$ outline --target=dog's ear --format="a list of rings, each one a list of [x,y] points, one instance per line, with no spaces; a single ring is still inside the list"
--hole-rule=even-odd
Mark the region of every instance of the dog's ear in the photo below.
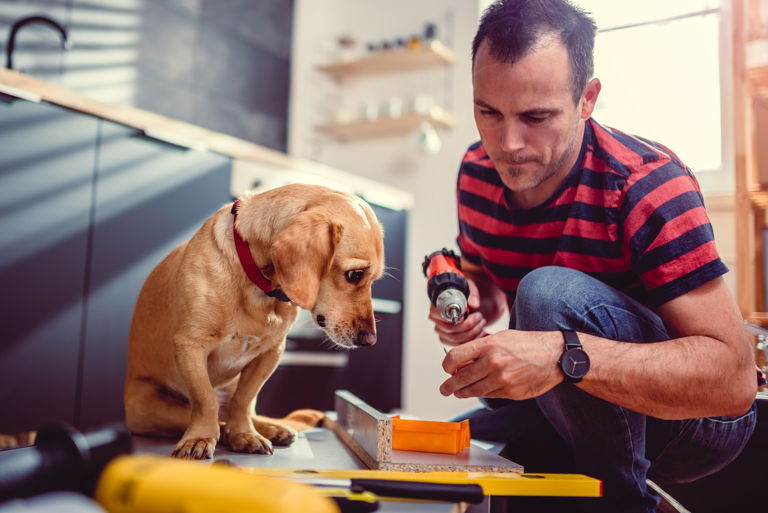
[[[330,268],[337,244],[341,239],[343,228],[340,224],[332,222],[320,213],[308,211],[300,213],[293,222],[280,232],[271,247],[271,252],[275,281],[290,299],[304,309],[310,310],[314,307],[319,290],[320,281]]]

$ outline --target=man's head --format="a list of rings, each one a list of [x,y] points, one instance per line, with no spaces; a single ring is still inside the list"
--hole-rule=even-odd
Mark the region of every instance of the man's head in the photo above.
[[[503,182],[512,192],[512,202],[521,207],[536,206],[545,200],[556,190],[578,157],[585,121],[592,113],[600,88],[599,80],[590,78],[592,71],[592,52],[595,28],[594,23],[583,13],[562,0],[501,0],[488,8],[484,14],[473,45],[473,76],[475,120],[483,143]]]
[[[593,54],[596,27],[594,21],[584,11],[565,0],[499,0],[491,5],[484,11],[472,45],[472,58],[474,64],[479,47],[483,41],[488,40],[490,55],[498,61],[511,64],[530,52],[544,35],[558,35],[560,42],[567,48],[571,69],[571,84],[574,101],[578,102],[584,88],[594,71]]]

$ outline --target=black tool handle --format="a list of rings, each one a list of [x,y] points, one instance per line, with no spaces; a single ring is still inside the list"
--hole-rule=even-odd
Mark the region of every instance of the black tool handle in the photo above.
[[[51,425],[42,428],[39,432],[34,446],[24,447],[0,451],[0,502],[13,498],[32,496],[55,490],[72,490],[89,495],[100,471],[113,457],[131,452],[131,441],[129,431],[123,425],[114,425],[84,433],[66,425]]]
[[[400,480],[372,479],[352,479],[351,482],[353,490],[357,488],[370,492],[383,497],[393,497],[432,500],[451,502],[465,502],[475,504],[483,501],[483,491],[480,485],[474,484],[455,484]]]

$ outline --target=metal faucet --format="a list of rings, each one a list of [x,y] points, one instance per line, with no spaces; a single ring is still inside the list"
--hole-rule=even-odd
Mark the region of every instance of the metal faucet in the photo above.
[[[33,15],[16,20],[13,24],[9,33],[6,49],[6,68],[13,69],[13,53],[15,46],[15,40],[17,32],[25,25],[32,23],[41,23],[46,24],[59,31],[62,38],[62,48],[68,50],[70,46],[68,39],[68,33],[65,27],[55,20],[49,17],[42,15]]]

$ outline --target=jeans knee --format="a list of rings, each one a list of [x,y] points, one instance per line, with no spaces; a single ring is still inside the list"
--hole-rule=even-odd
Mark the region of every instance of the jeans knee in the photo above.
[[[519,284],[517,292],[517,299],[523,299],[527,303],[551,304],[552,299],[556,298],[560,294],[560,290],[558,290],[563,283],[565,274],[576,272],[566,268],[555,266],[545,266],[531,271],[523,277]]]
[[[528,273],[519,283],[515,300],[516,328],[527,330],[564,329],[573,328],[569,314],[573,303],[572,298],[577,299],[579,294],[583,294],[585,287],[580,284],[583,278],[590,279],[588,275],[575,270],[556,266],[546,266],[534,270]]]

